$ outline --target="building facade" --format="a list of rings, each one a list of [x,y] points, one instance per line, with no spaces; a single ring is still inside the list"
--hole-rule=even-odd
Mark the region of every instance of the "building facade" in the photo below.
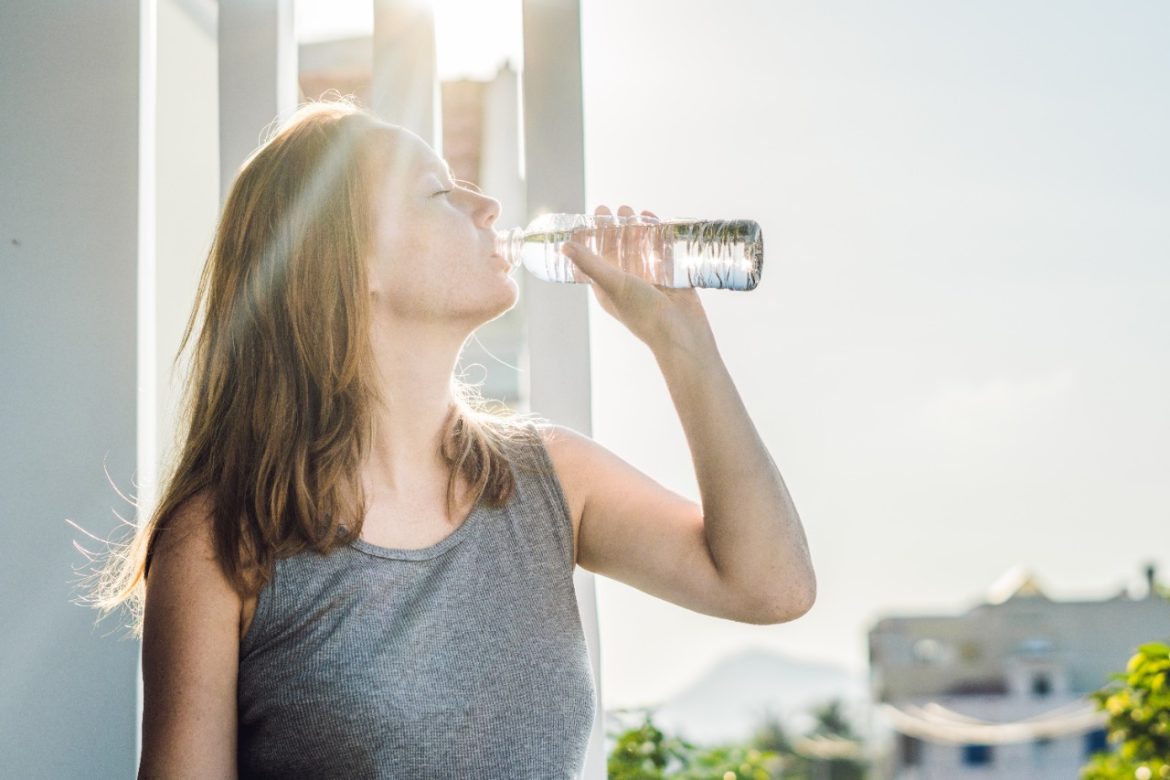
[[[1133,598],[1125,591],[1101,601],[1061,601],[1050,598],[1027,570],[1015,568],[991,588],[984,601],[957,615],[883,617],[869,630],[870,680],[876,715],[893,737],[882,748],[877,777],[892,780],[983,778],[1038,780],[1075,778],[1094,753],[1111,749],[1105,731],[1106,716],[1087,695],[1109,684],[1111,674],[1122,671],[1140,644],[1170,637],[1170,601],[1158,595],[1153,566],[1146,568],[1148,587],[1143,597]]]

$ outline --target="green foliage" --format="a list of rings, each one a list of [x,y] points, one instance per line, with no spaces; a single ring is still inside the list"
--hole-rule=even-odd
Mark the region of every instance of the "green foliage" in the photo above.
[[[851,726],[842,711],[842,703],[839,699],[835,699],[814,710],[813,714],[817,722],[811,733],[815,736],[838,736],[850,739],[856,739]]]
[[[843,759],[815,760],[798,754],[780,720],[769,713],[745,744],[724,744],[711,747],[699,746],[676,737],[668,737],[654,725],[650,713],[646,712],[640,725],[616,735],[616,743],[608,758],[608,777],[612,780],[770,780],[782,777],[786,780],[808,780],[813,777],[831,780],[862,780],[865,766],[860,762]],[[830,735],[852,738],[852,731],[841,715],[838,703],[831,703],[816,712],[817,724],[811,732],[813,736]]]
[[[1096,753],[1089,764],[1082,768],[1079,780],[1170,780],[1170,686],[1166,683],[1170,672],[1170,645],[1155,642],[1142,645],[1128,663],[1126,672],[1109,675],[1114,682],[1090,695],[1100,709],[1108,712],[1107,729],[1109,741],[1120,747],[1115,753]]]
[[[776,752],[782,754],[791,754],[793,750],[792,740],[787,733],[780,718],[768,711],[756,730],[749,739],[749,745],[760,750]]]
[[[676,737],[668,737],[653,724],[651,716],[647,713],[642,724],[619,735],[607,763],[607,772],[609,780],[658,780],[665,777],[674,780],[769,780],[780,775],[781,763],[775,752],[759,750],[751,747],[730,745],[711,748],[703,748]]]
[[[769,780],[780,777],[783,766],[781,759],[776,753],[738,745],[727,745],[712,748],[696,753],[688,766],[672,777],[678,780]]]
[[[651,715],[647,713],[642,724],[619,735],[616,744],[607,761],[607,775],[610,780],[655,780],[668,777],[667,770],[673,771],[686,764],[689,753],[693,751],[695,746],[678,738],[667,738],[652,722]]]

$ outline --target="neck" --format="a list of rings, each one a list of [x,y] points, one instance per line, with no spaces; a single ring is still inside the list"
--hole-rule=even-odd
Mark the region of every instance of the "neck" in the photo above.
[[[374,412],[373,440],[363,467],[363,482],[368,495],[403,496],[432,491],[437,483],[445,487],[448,476],[447,466],[441,454],[442,436],[454,405],[451,379],[467,333],[441,332],[431,324],[412,327],[408,324],[396,323],[374,328],[373,341],[383,402]]]

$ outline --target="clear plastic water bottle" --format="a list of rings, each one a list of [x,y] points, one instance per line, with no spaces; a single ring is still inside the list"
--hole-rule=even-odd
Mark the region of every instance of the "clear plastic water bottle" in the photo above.
[[[550,282],[591,283],[587,275],[577,272],[570,258],[560,251],[568,239],[580,243],[621,268],[657,285],[674,288],[697,287],[749,291],[756,287],[762,274],[763,254],[762,232],[758,223],[748,220],[659,219],[637,215],[623,216],[609,215],[547,214],[537,218],[525,229],[515,228],[497,233],[498,253],[514,267],[521,265],[537,278]]]

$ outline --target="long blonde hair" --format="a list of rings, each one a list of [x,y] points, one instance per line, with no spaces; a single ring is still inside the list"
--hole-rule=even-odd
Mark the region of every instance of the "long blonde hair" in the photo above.
[[[370,337],[371,313],[367,291],[366,250],[371,244],[375,181],[386,168],[394,127],[376,119],[347,98],[305,103],[244,162],[226,199],[176,360],[198,330],[180,414],[178,453],[161,486],[155,509],[127,543],[113,546],[86,601],[106,614],[123,604],[131,607],[133,636],[141,638],[146,579],[157,540],[179,509],[198,495],[208,497],[217,560],[241,596],[255,595],[271,576],[275,559],[311,549],[323,554],[358,537],[366,509],[359,469],[371,441],[372,409],[381,401]],[[508,443],[525,437],[525,421],[536,418],[485,402],[474,387],[453,376],[451,386],[455,401],[444,427],[441,454],[449,469],[447,508],[454,512],[458,475],[465,476],[474,499],[499,508],[510,498],[515,483],[506,456]]]

